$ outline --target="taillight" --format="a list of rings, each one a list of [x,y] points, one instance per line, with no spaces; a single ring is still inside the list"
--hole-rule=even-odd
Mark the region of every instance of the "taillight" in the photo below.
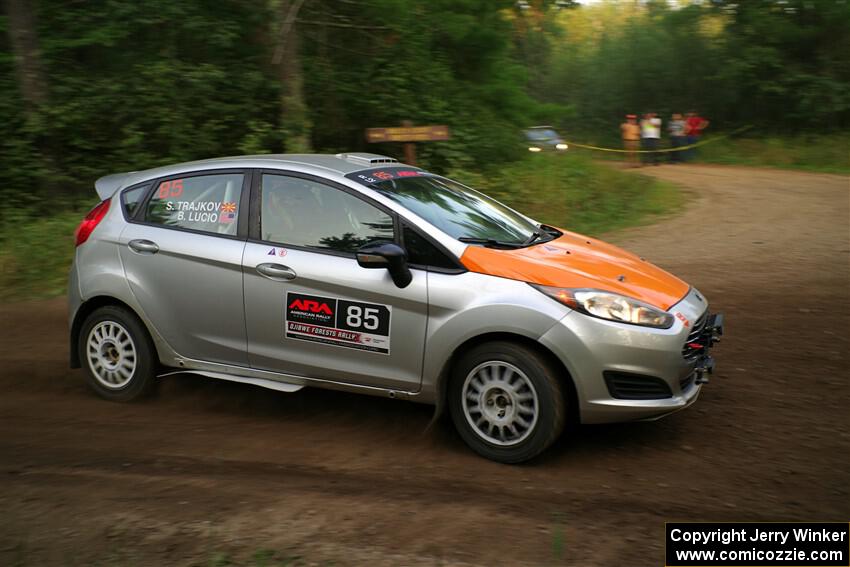
[[[110,199],[106,199],[93,208],[85,217],[75,231],[75,247],[85,243],[93,231],[109,210]]]

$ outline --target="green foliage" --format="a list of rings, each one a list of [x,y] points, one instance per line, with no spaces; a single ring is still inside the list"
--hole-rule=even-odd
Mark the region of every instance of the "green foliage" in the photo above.
[[[406,119],[418,124],[449,124],[453,137],[451,141],[420,146],[421,161],[436,170],[519,158],[521,150],[519,128],[527,124],[538,106],[523,90],[524,70],[510,58],[510,25],[501,12],[513,3],[505,0],[378,0],[334,7],[351,21],[380,29],[351,28],[310,30],[311,41],[304,41],[305,88],[313,101],[310,106],[314,146],[334,151],[349,149],[369,150],[401,155],[400,147],[387,144],[367,146],[362,135],[366,127],[396,126]],[[322,4],[309,5],[306,20],[328,20]]]
[[[524,70],[511,59],[511,27],[503,13],[510,0],[377,0],[362,3],[306,2],[299,14],[299,59],[306,106],[288,96],[283,100],[279,70],[271,63],[278,33],[280,1],[223,2],[214,5],[202,0],[136,2],[112,0],[72,3],[62,0],[38,0],[37,7],[38,32],[49,97],[47,105],[26,113],[15,80],[6,19],[0,20],[0,165],[8,174],[1,193],[21,205],[45,204],[44,196],[65,193],[88,194],[95,179],[106,174],[219,155],[315,149],[325,151],[368,149],[401,155],[400,147],[389,145],[367,147],[362,135],[365,127],[398,125],[403,119],[418,123],[449,123],[454,133],[453,141],[423,147],[421,160],[436,169],[514,159],[519,156],[519,128],[542,112],[524,90]],[[541,106],[562,113],[561,105]]]
[[[112,172],[142,169],[171,162],[238,153],[242,147],[257,147],[259,139],[275,128],[277,84],[266,68],[266,47],[255,41],[255,31],[269,19],[264,3],[223,2],[214,6],[202,1],[175,2],[156,0],[142,3],[107,0],[73,3],[57,0],[40,0],[37,5],[41,54],[48,78],[49,104],[33,113],[22,112],[23,102],[13,80],[6,29],[1,30],[4,44],[0,42],[0,164],[7,173],[2,193],[19,202],[43,201],[44,195],[32,195],[39,191],[51,194],[75,192],[88,195],[96,178]]]
[[[66,288],[69,268],[74,254],[74,232],[86,212],[79,210],[59,212],[46,216],[19,209],[6,210],[0,224],[0,288],[6,298],[13,299],[54,296],[63,293]]]
[[[563,32],[561,38],[552,44],[552,55],[540,64],[550,71],[537,91],[541,100],[574,104],[576,115],[563,121],[568,130],[604,136],[609,132],[615,135],[624,114],[655,111],[664,116],[696,109],[713,121],[712,128],[730,130],[739,125],[754,124],[768,134],[796,135],[801,131],[837,131],[850,127],[850,3],[839,0],[754,0],[746,2],[717,0],[693,4],[603,2],[554,14]]]
[[[697,108],[712,120],[712,131],[754,122],[765,135],[833,132],[850,126],[850,2],[835,0],[778,0],[626,3],[609,1],[580,5],[571,2],[533,1],[523,10],[513,0],[315,0],[304,3],[298,15],[296,49],[285,61],[301,71],[287,83],[272,57],[279,42],[283,0],[207,1],[39,0],[34,4],[48,103],[28,110],[17,83],[7,17],[0,17],[0,166],[6,174],[0,193],[13,206],[51,208],[59,195],[90,195],[93,180],[105,174],[218,155],[312,149],[318,151],[369,150],[401,156],[401,146],[389,144],[366,145],[362,132],[368,126],[394,126],[407,119],[417,124],[446,123],[452,128],[452,140],[419,146],[420,162],[438,172],[519,160],[524,153],[520,128],[537,123],[563,127],[568,138],[616,139],[622,114],[653,109],[663,114]],[[289,94],[296,83],[303,84],[303,100]]]
[[[832,130],[849,124],[850,110],[850,3],[833,0],[795,0],[781,3],[767,0],[754,0],[735,6],[728,29],[727,58],[735,63],[728,74],[738,87],[740,104],[748,109],[752,119],[766,123],[781,120],[785,126],[814,126]],[[730,5],[724,3],[723,9],[729,11]]]
[[[595,163],[586,157],[568,154],[530,154],[527,159],[484,173],[451,172],[451,176],[472,186],[542,222],[577,232],[594,235],[639,224],[675,209],[682,204],[681,194],[674,186],[637,174],[624,172]]]
[[[704,162],[733,165],[764,166],[844,174],[850,174],[850,136],[845,134],[823,135],[808,134],[795,138],[781,137],[749,138],[738,138],[726,139],[713,144],[708,144],[700,148],[699,159]]]

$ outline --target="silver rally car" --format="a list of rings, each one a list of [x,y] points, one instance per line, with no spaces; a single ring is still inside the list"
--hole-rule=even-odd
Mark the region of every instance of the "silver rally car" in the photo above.
[[[714,363],[708,352],[722,333],[722,316],[709,313],[705,298],[686,283],[634,255],[600,241],[537,222],[476,191],[444,177],[373,154],[351,153],[334,155],[260,155],[206,160],[100,178],[95,186],[102,202],[89,212],[76,231],[76,254],[69,281],[71,365],[83,368],[90,386],[105,399],[128,402],[151,391],[160,375],[187,372],[290,392],[311,386],[413,400],[447,409],[463,440],[479,454],[499,462],[518,463],[541,453],[560,435],[567,420],[597,423],[657,418],[693,404]]]

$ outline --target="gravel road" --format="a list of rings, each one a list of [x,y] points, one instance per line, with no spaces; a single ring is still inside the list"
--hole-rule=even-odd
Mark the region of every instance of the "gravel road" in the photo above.
[[[664,522],[680,520],[781,521],[850,519],[850,416],[848,409],[850,298],[850,179],[843,176],[717,166],[665,165],[640,171],[684,186],[692,198],[684,210],[660,223],[607,236],[693,283],[726,315],[727,335],[715,351],[719,369],[694,407],[657,422],[582,427],[536,461],[523,466],[505,466],[482,460],[466,449],[447,422],[428,429],[430,408],[405,402],[314,390],[285,394],[190,376],[167,378],[156,399],[136,404],[114,404],[97,399],[85,388],[80,371],[68,370],[64,300],[10,304],[0,306],[0,565],[154,565],[263,564],[260,556],[274,558],[266,564],[347,565],[663,565]]]

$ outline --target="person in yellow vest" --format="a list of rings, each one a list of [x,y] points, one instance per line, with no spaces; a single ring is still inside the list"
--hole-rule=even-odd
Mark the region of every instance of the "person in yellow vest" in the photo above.
[[[651,163],[654,165],[660,165],[660,159],[661,155],[657,152],[661,136],[662,120],[653,112],[647,112],[644,116],[640,123],[642,149],[648,152],[643,154],[645,163]]]
[[[634,114],[627,114],[626,121],[621,124],[621,132],[624,149],[626,152],[627,163],[632,167],[638,167],[639,163],[637,151],[640,145],[640,127]]]

